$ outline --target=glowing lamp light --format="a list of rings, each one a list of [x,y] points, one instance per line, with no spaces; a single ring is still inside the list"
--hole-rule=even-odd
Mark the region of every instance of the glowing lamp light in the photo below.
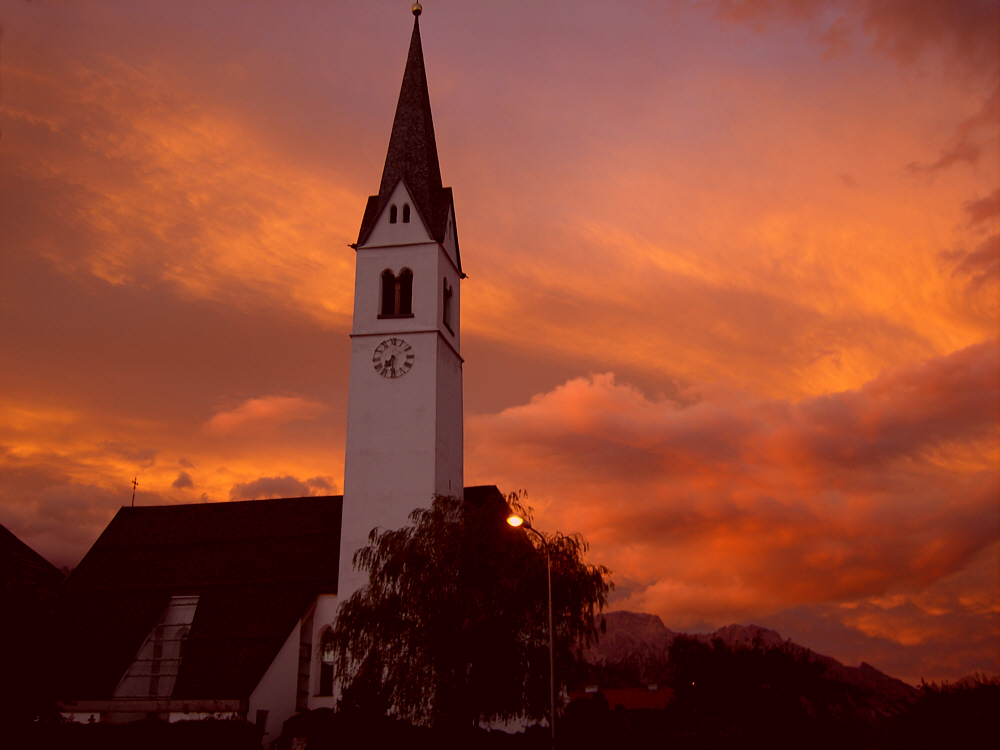
[[[507,517],[506,521],[510,526],[515,527],[520,527],[524,522],[523,518],[515,514],[511,514],[511,515]]]

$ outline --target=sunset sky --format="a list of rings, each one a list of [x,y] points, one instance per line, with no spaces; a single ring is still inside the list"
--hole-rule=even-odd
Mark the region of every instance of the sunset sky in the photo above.
[[[1000,3],[995,0],[464,1],[426,0],[421,31],[443,179],[453,190],[466,279],[462,287],[466,483],[526,490],[538,529],[582,533],[617,584],[612,608],[655,613],[674,631],[753,622],[856,667],[861,660],[912,683],[1000,671]],[[377,191],[413,22],[409,0],[0,2],[0,522],[57,565],[75,566],[138,482],[137,505],[340,493],[342,484],[356,239],[367,197]]]

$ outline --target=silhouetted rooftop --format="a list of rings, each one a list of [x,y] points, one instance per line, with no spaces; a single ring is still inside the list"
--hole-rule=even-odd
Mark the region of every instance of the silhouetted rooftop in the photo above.
[[[247,699],[295,625],[318,595],[337,593],[342,510],[342,495],[239,502],[121,508],[67,581],[59,598],[56,662],[59,666],[56,696],[64,700],[108,700],[173,595],[195,595],[199,598],[172,697],[176,699]],[[471,504],[504,501],[496,486],[465,487],[465,500]]]
[[[109,698],[172,596],[197,593],[199,598],[173,698],[247,698],[300,617],[317,595],[337,591],[342,502],[340,495],[227,503],[121,508],[64,586],[59,608],[60,697],[75,700]]]
[[[0,524],[0,582],[6,587],[15,585],[44,586],[57,586],[62,580],[64,574],[5,527]]]

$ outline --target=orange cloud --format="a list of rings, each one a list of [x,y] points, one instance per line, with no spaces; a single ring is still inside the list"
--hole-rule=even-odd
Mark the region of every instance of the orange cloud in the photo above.
[[[741,619],[807,603],[861,600],[899,590],[913,595],[964,569],[977,554],[1000,538],[997,411],[1000,404],[1000,351],[993,340],[951,354],[887,372],[858,390],[793,401],[761,399],[718,387],[688,391],[689,403],[652,399],[608,374],[573,380],[528,404],[471,419],[467,431],[467,472],[473,481],[493,479],[508,487],[526,487],[537,506],[538,527],[582,532],[591,541],[594,556],[615,571],[624,592],[620,607],[657,612],[674,624]]]
[[[72,61],[63,53],[46,58],[43,70],[5,66],[5,96],[15,102],[7,110],[10,145],[6,153],[16,193],[31,194],[34,185],[44,184],[47,192],[64,196],[43,206],[15,203],[20,219],[37,227],[32,246],[67,275],[87,273],[117,285],[173,284],[180,293],[241,307],[262,305],[297,311],[331,324],[349,320],[353,256],[347,248],[365,197],[330,178],[285,158],[224,107],[203,100],[180,71],[162,61],[138,63],[106,54]]]
[[[303,481],[291,476],[284,475],[279,477],[261,477],[253,481],[234,485],[230,492],[230,500],[246,500],[304,496],[315,495],[321,492],[328,494],[333,492],[334,487],[328,477],[316,477]]]
[[[218,412],[205,423],[205,430],[212,435],[225,435],[252,429],[268,429],[295,421],[316,419],[327,408],[323,404],[296,396],[266,396],[247,400],[235,408]]]

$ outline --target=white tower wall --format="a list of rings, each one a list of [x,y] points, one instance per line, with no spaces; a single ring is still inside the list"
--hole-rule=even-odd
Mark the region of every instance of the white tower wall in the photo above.
[[[344,509],[338,594],[341,601],[367,582],[367,573],[353,569],[352,555],[367,543],[373,528],[396,529],[405,526],[413,509],[430,506],[435,494],[461,496],[463,489],[463,439],[462,360],[460,354],[460,273],[453,241],[446,235],[444,244],[432,240],[415,209],[408,224],[390,224],[385,210],[364,246],[357,247],[355,293],[344,483]],[[387,269],[397,275],[405,268],[413,273],[412,317],[380,317],[381,275]],[[381,342],[400,338],[412,347],[413,366],[400,377],[388,378],[376,371],[372,356]],[[391,204],[412,203],[402,181],[393,192]],[[445,284],[452,294],[449,326],[444,322]]]

